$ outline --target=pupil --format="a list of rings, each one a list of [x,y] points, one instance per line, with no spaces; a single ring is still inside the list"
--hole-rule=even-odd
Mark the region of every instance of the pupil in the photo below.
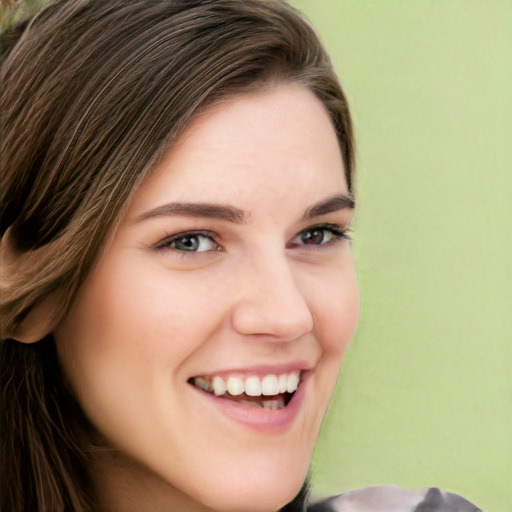
[[[318,245],[322,243],[324,238],[324,235],[323,230],[313,230],[305,233],[302,238],[303,243],[308,244],[314,244]]]
[[[176,247],[178,250],[189,251],[193,251],[197,250],[199,246],[199,242],[197,237],[193,236],[188,236],[181,238],[176,241]]]

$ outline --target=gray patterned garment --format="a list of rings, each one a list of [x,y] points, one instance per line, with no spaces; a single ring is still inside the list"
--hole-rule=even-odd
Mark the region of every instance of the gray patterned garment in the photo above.
[[[461,496],[435,488],[411,490],[388,485],[369,487],[348,492],[311,505],[307,508],[307,512],[482,512],[482,510]]]

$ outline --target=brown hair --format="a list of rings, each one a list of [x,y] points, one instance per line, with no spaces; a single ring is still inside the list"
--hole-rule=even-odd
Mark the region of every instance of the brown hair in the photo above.
[[[83,445],[83,431],[88,423],[61,379],[50,332],[62,319],[133,194],[194,117],[225,98],[282,82],[300,83],[311,90],[325,105],[337,134],[351,191],[354,153],[349,108],[329,59],[317,35],[300,14],[281,0],[57,0],[28,22],[9,31],[2,42],[1,128],[2,132],[1,221],[2,251],[12,256],[4,258],[1,287],[3,390],[3,498],[0,510],[89,511],[95,507],[88,475],[88,453]],[[32,336],[37,343],[20,344],[37,307],[50,301],[52,307],[45,310],[44,330]]]

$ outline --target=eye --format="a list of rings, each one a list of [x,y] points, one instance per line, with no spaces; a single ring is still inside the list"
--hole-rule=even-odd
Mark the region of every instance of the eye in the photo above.
[[[346,229],[342,229],[339,225],[320,225],[312,227],[302,231],[293,241],[293,245],[301,245],[320,246],[335,243],[344,239],[350,239]]]
[[[211,234],[200,232],[187,232],[167,237],[156,245],[156,249],[170,249],[180,253],[199,253],[219,250],[219,246],[214,240]]]

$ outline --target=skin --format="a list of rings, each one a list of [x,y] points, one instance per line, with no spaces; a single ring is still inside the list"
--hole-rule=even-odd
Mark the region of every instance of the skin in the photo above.
[[[353,212],[348,207],[303,220],[309,208],[337,194],[347,193],[342,160],[335,133],[324,107],[309,90],[289,83],[226,101],[195,120],[135,195],[115,235],[83,287],[69,315],[54,333],[61,365],[88,418],[113,450],[95,457],[94,472],[103,510],[130,511],[272,511],[291,501],[305,479],[318,432],[346,349],[357,324],[359,302],[357,283],[349,241],[317,226],[328,223],[347,229]],[[301,361],[311,368],[301,407],[289,426],[274,431],[254,429],[223,414],[216,405],[187,382],[192,376],[211,375],[222,370],[289,363]],[[225,204],[243,210],[245,222],[155,210],[173,202]],[[187,241],[199,251],[186,252],[171,236],[196,230],[206,234]]]

